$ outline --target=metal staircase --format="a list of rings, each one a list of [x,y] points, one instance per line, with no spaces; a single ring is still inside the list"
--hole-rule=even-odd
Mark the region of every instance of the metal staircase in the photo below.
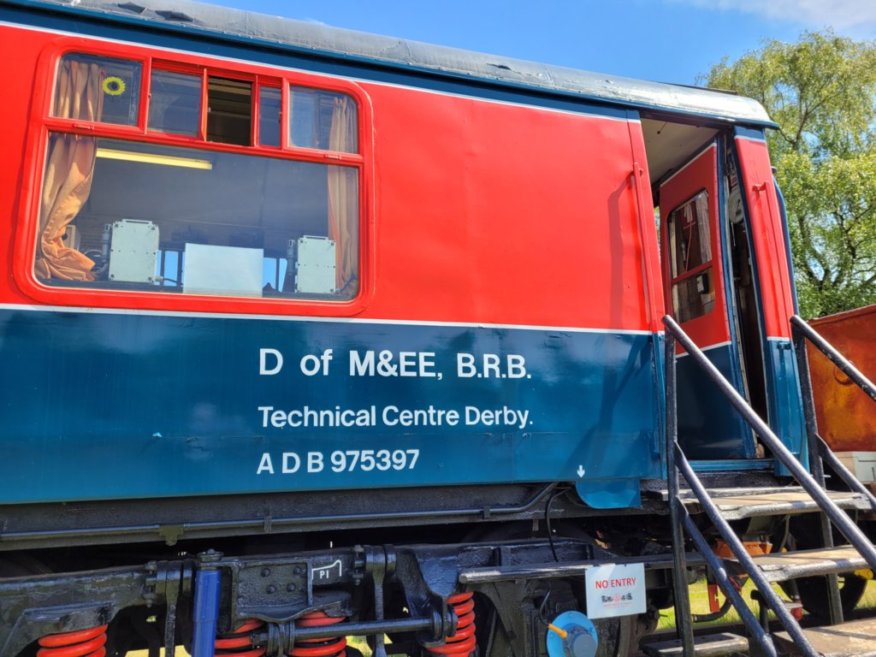
[[[829,657],[876,656],[876,620],[844,623],[836,575],[866,568],[876,571],[876,548],[847,514],[847,510],[876,511],[876,499],[837,459],[817,434],[804,343],[808,339],[876,402],[876,387],[796,315],[791,319],[801,378],[812,469],[809,473],[767,425],[669,315],[663,319],[666,329],[665,360],[668,497],[673,533],[674,584],[678,640],[642,646],[646,654],[657,657],[681,657],[733,655]],[[746,421],[776,460],[784,464],[799,486],[776,489],[707,490],[677,443],[676,374],[675,361],[676,343],[684,349]],[[684,533],[688,535],[705,561],[714,578],[741,617],[751,640],[727,634],[695,637],[693,633],[688,588]],[[761,516],[781,516],[819,512],[823,548],[751,556],[729,523],[733,521]],[[803,630],[771,584],[824,574],[828,576],[829,627]],[[743,575],[753,580],[762,606],[769,607],[785,631],[771,634],[765,608],[759,620],[742,598],[732,579]],[[703,512],[731,551],[734,558],[719,558],[691,516],[696,509]],[[839,493],[825,490],[822,458],[852,492]],[[848,544],[833,546],[833,527],[846,538]]]

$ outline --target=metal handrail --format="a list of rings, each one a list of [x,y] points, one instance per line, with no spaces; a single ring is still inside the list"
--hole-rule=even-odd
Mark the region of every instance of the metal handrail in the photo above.
[[[666,328],[666,357],[665,364],[667,412],[666,423],[667,459],[667,475],[670,492],[670,514],[673,525],[693,525],[690,521],[685,522],[686,511],[672,491],[677,489],[678,467],[708,515],[734,554],[752,578],[761,594],[799,648],[808,657],[819,657],[796,622],[746,551],[742,543],[722,516],[686,459],[677,441],[675,362],[675,342],[677,341],[757,434],[778,460],[785,466],[872,568],[876,568],[876,549],[861,531],[827,495],[825,491],[739,393],[709,360],[671,316],[664,316],[663,321]],[[682,617],[680,631],[684,657],[692,657],[692,631],[689,618]],[[717,562],[711,568],[721,568],[717,558],[706,545],[703,555],[711,564],[710,555]],[[684,568],[684,562],[678,560],[677,554],[684,546],[674,546],[676,569]],[[687,591],[679,592],[679,577],[676,575],[676,594],[687,600]],[[756,629],[748,628],[755,638],[762,641]],[[738,608],[744,621],[745,612]]]
[[[701,367],[712,381],[727,398],[741,416],[757,434],[776,459],[782,463],[846,538],[866,561],[871,568],[876,569],[876,548],[855,524],[829,497],[825,491],[816,481],[765,422],[693,342],[670,315],[662,319],[667,329],[688,353],[691,359]]]
[[[665,338],[666,442],[667,468],[667,479],[673,542],[673,580],[675,595],[676,631],[681,643],[683,657],[695,657],[688,585],[686,577],[686,561],[683,537],[683,528],[687,530],[715,577],[716,581],[738,612],[751,637],[755,640],[766,657],[776,657],[777,651],[771,638],[754,616],[730,580],[725,568],[692,520],[679,495],[679,468],[684,470],[688,484],[700,498],[700,502],[707,511],[712,510],[717,517],[718,512],[708,495],[700,496],[705,491],[686,459],[677,442],[677,415],[675,337],[672,331],[668,331]],[[731,536],[724,537],[731,550],[741,549],[744,558],[750,559],[739,540],[730,529]],[[728,527],[725,520],[723,525],[718,527],[719,532],[727,531]],[[800,646],[809,646],[803,636]],[[817,653],[811,652],[805,657],[818,657]],[[691,486],[691,479],[695,480],[695,486]]]
[[[798,624],[747,551],[741,540],[723,517],[689,463],[682,453],[680,447],[676,445],[677,454],[676,458],[682,473],[703,507],[703,509],[745,571],[752,580],[765,601],[788,632],[797,648],[808,657],[820,657],[820,655],[809,643]],[[742,608],[737,606],[737,610],[742,617]],[[753,619],[755,625],[759,626],[756,619]],[[708,561],[708,555],[703,555]]]
[[[806,338],[852,381],[866,393],[872,400],[876,401],[876,385],[871,381],[847,359],[810,326],[798,315],[793,315],[790,321],[793,330],[797,331],[801,335]]]
[[[682,645],[683,657],[694,657],[690,602],[688,589],[686,556],[682,524],[687,512],[680,500],[678,469],[676,465],[677,412],[675,352],[675,338],[667,333],[664,348],[665,377],[666,433],[667,483],[673,551],[673,578],[674,600],[677,636]]]
[[[683,518],[684,525],[698,549],[715,575],[715,579],[727,598],[737,610],[743,622],[760,648],[762,654],[768,657],[776,657],[777,653],[774,643],[765,628],[761,626],[743,599],[739,591],[734,585],[718,557],[714,554],[702,533],[685,510]]]
[[[755,564],[742,543],[712,501],[704,487],[678,445],[676,445],[676,458],[684,476],[691,488],[698,497],[706,513],[757,586],[759,591],[764,591],[764,598],[791,635],[797,645],[805,649],[807,645],[812,652],[806,657],[821,657],[808,643],[799,626]],[[769,657],[776,657],[777,653],[775,646],[766,629],[762,627],[730,580],[725,568],[694,523],[685,509],[683,519],[685,527],[714,574],[716,581],[736,609],[749,632],[760,647],[763,653]]]

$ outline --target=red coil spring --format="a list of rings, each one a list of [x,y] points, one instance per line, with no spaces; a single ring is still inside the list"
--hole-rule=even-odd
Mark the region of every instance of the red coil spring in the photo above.
[[[107,640],[107,625],[102,625],[91,629],[55,634],[47,635],[37,640],[40,647],[37,653],[37,657],[104,657],[106,653],[105,645]]]
[[[344,657],[346,652],[346,636],[332,639],[316,639],[298,640],[288,654],[292,657]],[[316,611],[304,615],[295,621],[298,627],[321,627],[340,623],[347,619],[343,617],[332,617],[321,611]]]
[[[456,632],[447,638],[444,645],[430,648],[429,652],[437,657],[468,657],[476,648],[477,641],[475,631],[476,631],[473,592],[465,592],[452,595],[448,599],[448,604],[452,607],[458,618]]]
[[[262,657],[266,651],[266,647],[253,647],[252,633],[264,626],[263,622],[256,619],[251,619],[246,621],[239,627],[229,634],[222,635],[215,640],[215,645],[216,655],[221,656],[246,657]]]

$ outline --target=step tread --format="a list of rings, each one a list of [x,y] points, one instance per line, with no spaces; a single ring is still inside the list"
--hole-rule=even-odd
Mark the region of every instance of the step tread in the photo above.
[[[825,657],[876,657],[876,618],[871,618],[843,623],[839,625],[805,629],[803,632],[815,650]],[[782,647],[794,654],[794,643],[786,632],[777,632],[773,636]]]
[[[822,548],[751,556],[769,581],[785,581],[795,578],[846,572],[867,568],[867,564],[863,557],[851,545],[844,545],[831,548]]]
[[[796,486],[771,486],[761,485],[759,486],[743,486],[723,487],[707,486],[707,491],[712,498],[719,497],[774,493],[793,491],[803,491],[802,487]],[[664,502],[669,500],[669,492],[665,481],[658,481],[648,480],[652,485],[648,490],[651,495],[659,497]],[[690,488],[682,487],[679,491],[679,498],[688,503],[696,503],[696,496]]]
[[[695,637],[694,654],[698,657],[723,657],[740,654],[748,654],[749,646],[748,640],[744,637],[729,633],[721,633]],[[641,648],[644,653],[650,657],[681,657],[684,653],[679,639],[642,644]]]
[[[726,520],[735,520],[758,516],[795,514],[818,511],[818,505],[807,492],[798,488],[781,491],[734,494],[712,498],[721,513]],[[827,491],[828,495],[833,502],[844,509],[869,509],[869,505],[865,497],[857,493],[849,492]]]

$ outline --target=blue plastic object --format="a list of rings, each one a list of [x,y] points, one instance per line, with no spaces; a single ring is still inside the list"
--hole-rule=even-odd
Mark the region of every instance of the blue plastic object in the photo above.
[[[547,634],[547,650],[549,657],[595,657],[598,646],[598,636],[595,626],[587,616],[577,611],[567,611],[556,617],[549,627]]]
[[[215,648],[214,647],[217,627],[221,574],[217,568],[201,568],[196,574],[193,617],[194,619],[192,657],[214,657]]]

